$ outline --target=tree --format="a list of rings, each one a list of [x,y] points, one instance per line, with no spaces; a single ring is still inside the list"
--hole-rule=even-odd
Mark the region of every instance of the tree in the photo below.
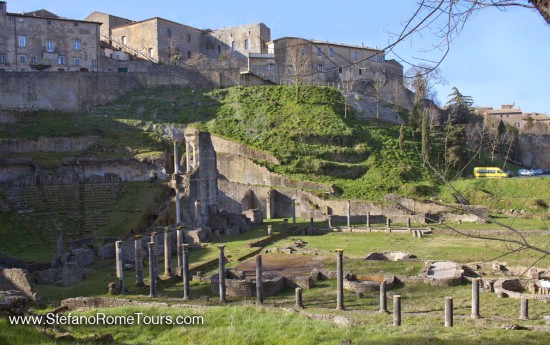
[[[420,104],[423,100],[428,99],[436,102],[436,98],[435,86],[447,84],[445,80],[442,76],[439,69],[433,66],[423,65],[419,66],[415,66],[409,69],[405,74],[405,79],[407,87],[415,93],[414,100],[414,104]]]
[[[301,40],[295,39],[297,40],[289,40],[287,47],[284,49],[284,53],[286,65],[286,74],[295,88],[296,98],[296,103],[299,103],[300,89],[307,79],[311,74],[309,70],[311,64],[310,55],[306,47],[308,45]]]
[[[429,45],[416,50],[428,53],[437,52],[441,54],[439,59],[430,58],[429,60],[434,61],[434,68],[440,65],[449,52],[451,44],[455,38],[459,35],[471,17],[483,9],[492,8],[504,9],[508,7],[519,7],[537,10],[547,23],[550,24],[550,0],[493,0],[489,1],[479,0],[419,0],[417,9],[404,23],[402,31],[393,35],[390,43],[384,50],[392,50],[399,44],[406,40],[410,41],[411,45],[419,47],[425,42],[431,42],[430,37],[434,39]],[[419,65],[411,61],[404,61],[414,67]],[[426,59],[417,56],[418,61],[426,61]]]
[[[448,95],[448,97],[451,97],[447,103],[445,104],[448,106],[462,106],[469,107],[473,105],[474,101],[472,97],[461,94],[457,87],[453,87],[452,90],[451,94]]]
[[[423,164],[425,166],[428,161],[429,157],[429,128],[428,124],[429,120],[428,110],[426,108],[423,112],[422,119],[422,128],[421,132],[422,138],[421,152]]]
[[[378,74],[368,83],[370,91],[373,96],[375,100],[376,108],[376,118],[379,118],[380,107],[386,93],[386,86],[385,79],[381,76]]]

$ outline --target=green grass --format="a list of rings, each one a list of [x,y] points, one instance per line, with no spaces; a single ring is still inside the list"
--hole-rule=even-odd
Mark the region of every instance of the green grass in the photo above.
[[[430,260],[450,260],[463,263],[468,262],[490,261],[499,256],[498,262],[505,262],[510,265],[529,266],[542,256],[540,254],[527,250],[506,255],[510,250],[506,245],[500,242],[467,238],[463,237],[432,234],[421,238],[415,238],[408,234],[366,233],[336,233],[318,234],[320,235],[294,237],[274,243],[274,247],[283,248],[298,239],[304,240],[306,249],[315,249],[332,252],[338,248],[344,249],[344,255],[353,258],[361,258],[372,252],[393,251],[397,250],[408,252],[421,259]],[[545,236],[527,236],[529,242],[544,249],[550,240],[550,235]],[[546,257],[536,264],[542,268],[550,264],[550,259]]]
[[[173,343],[174,339],[181,343],[204,344],[335,344],[349,339],[354,344],[422,344],[426,343],[443,344],[545,344],[548,338],[547,331],[512,331],[501,329],[503,325],[543,326],[542,316],[550,312],[550,305],[537,301],[530,301],[530,321],[518,321],[519,301],[515,299],[499,299],[495,294],[482,292],[480,298],[480,312],[482,319],[476,320],[470,319],[471,288],[469,284],[437,288],[422,284],[407,284],[388,289],[388,309],[392,309],[392,294],[402,295],[402,327],[392,327],[392,315],[378,313],[378,292],[366,293],[361,299],[352,293],[344,292],[345,311],[335,311],[335,280],[319,281],[313,288],[302,291],[306,314],[343,315],[353,322],[353,326],[338,326],[329,321],[320,321],[282,310],[283,307],[293,308],[293,289],[286,289],[279,295],[266,298],[264,307],[254,306],[252,299],[232,299],[225,305],[196,298],[190,302],[196,305],[218,305],[213,308],[144,307],[123,307],[75,312],[71,315],[95,316],[98,312],[113,316],[128,315],[137,319],[137,313],[150,317],[170,316],[174,321],[177,316],[201,316],[204,323],[182,326],[164,324],[114,325],[56,326],[57,332],[68,332],[80,342],[88,343],[92,337],[112,335],[116,343],[133,344],[162,344]],[[12,344],[33,344],[48,340],[30,327],[16,327],[0,321],[1,334]],[[454,328],[444,328],[443,323],[443,308],[446,295],[454,298],[455,324]],[[169,303],[175,304],[182,300],[170,299]],[[52,333],[50,327],[45,332]]]
[[[549,189],[550,179],[541,177],[525,179],[521,178],[495,179],[470,179],[460,180],[452,182],[452,187],[456,189],[470,204],[482,205],[488,207],[492,210],[503,211],[513,209],[517,211],[523,210],[532,214],[546,214],[546,219],[550,218],[549,208],[550,202],[550,196]],[[445,202],[456,202],[451,194],[455,192],[448,186],[442,189],[440,196]]]

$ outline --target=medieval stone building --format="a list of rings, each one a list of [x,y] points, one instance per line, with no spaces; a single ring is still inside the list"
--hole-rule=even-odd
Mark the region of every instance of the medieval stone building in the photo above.
[[[88,21],[61,18],[45,10],[41,10],[29,13],[17,14],[7,12],[7,3],[0,0],[0,70],[7,71],[30,71],[37,70],[60,71],[97,71],[98,67],[100,23]]]
[[[385,56],[384,51],[362,46],[349,45],[290,37],[285,37],[268,42],[268,54],[257,55],[251,55],[251,60],[249,66],[249,72],[276,83],[291,83],[296,79],[301,79],[300,82],[307,83],[327,82],[338,83],[345,81],[358,81],[381,80],[385,82]]]

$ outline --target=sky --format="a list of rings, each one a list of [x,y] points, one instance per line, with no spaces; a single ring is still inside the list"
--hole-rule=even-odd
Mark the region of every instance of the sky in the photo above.
[[[386,47],[391,39],[391,33],[401,32],[404,22],[416,11],[416,0],[280,0],[276,1],[254,0],[211,0],[207,1],[171,0],[157,0],[153,1],[133,0],[7,0],[8,12],[18,13],[44,9],[66,18],[82,19],[94,11],[104,12],[137,21],[153,17],[160,17],[202,29],[213,29],[249,23],[265,23],[271,30],[271,39],[289,36],[380,48]],[[450,51],[439,67],[446,83],[435,88],[439,102],[445,104],[453,86],[457,87],[462,94],[472,96],[476,106],[490,106],[497,108],[504,104],[514,104],[526,112],[536,112],[550,114],[550,93],[547,88],[550,77],[550,28],[535,10],[520,8],[509,8],[502,10],[493,8],[483,10],[469,18],[460,34],[451,42]],[[403,64],[406,71],[410,66],[402,60],[419,62],[418,57],[438,61],[442,52],[420,52],[434,36],[426,33],[409,41],[404,41],[397,45],[397,56],[388,51],[386,59],[395,59]]]

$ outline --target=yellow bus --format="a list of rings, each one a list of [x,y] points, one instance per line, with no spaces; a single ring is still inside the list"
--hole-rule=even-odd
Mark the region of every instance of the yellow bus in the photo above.
[[[480,178],[484,177],[489,178],[504,178],[509,177],[508,173],[502,171],[500,168],[496,167],[475,167],[473,173],[474,177],[476,178]]]

